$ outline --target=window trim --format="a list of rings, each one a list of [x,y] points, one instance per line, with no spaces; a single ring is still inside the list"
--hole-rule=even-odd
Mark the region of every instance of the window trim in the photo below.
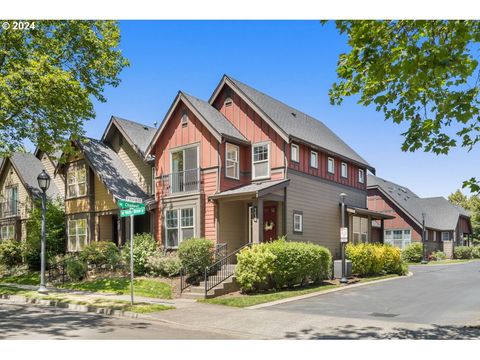
[[[68,219],[67,224],[67,251],[70,252],[79,252],[83,250],[82,248],[79,248],[79,238],[77,222],[81,221],[85,221],[85,239],[84,246],[88,245],[89,243],[89,222],[87,217],[83,217],[85,218],[74,218]],[[70,247],[70,240],[71,236],[70,233],[71,223],[75,221],[75,249],[72,250]]]
[[[441,234],[441,240],[444,241],[451,241],[451,239],[450,232],[448,231],[442,231]],[[444,239],[444,235],[443,237],[444,234],[448,234],[448,239]]]
[[[335,159],[332,157],[328,157],[327,160],[327,172],[330,174],[335,174]],[[332,164],[332,171],[330,171],[329,166],[331,160]]]
[[[402,246],[404,246],[400,249],[403,249],[409,245],[413,243],[412,236],[412,229],[410,228],[400,228],[402,229],[396,228],[392,228],[390,229],[384,229],[384,244],[390,244],[391,246],[395,246],[394,243],[394,232],[397,231],[401,231],[402,233]],[[387,232],[390,232],[391,234],[390,242],[387,242]],[[405,233],[405,232],[409,232],[409,237],[408,242],[406,242]]]
[[[5,224],[0,226],[0,242],[10,240],[15,240],[16,236],[16,231],[15,224]],[[6,230],[6,236],[4,239],[3,235],[3,231],[4,227]],[[12,232],[10,232],[10,229],[12,229]]]
[[[188,229],[193,228],[193,237],[197,236],[196,221],[196,216],[195,218],[196,211],[196,207],[192,205],[186,205],[179,208],[171,209],[165,209],[164,217],[165,221],[164,223],[165,235],[165,239],[164,243],[166,249],[177,249],[182,241],[184,241],[183,236],[181,239],[180,237],[182,233],[182,229]],[[182,219],[181,212],[186,209],[192,209],[192,213],[193,227],[182,227],[181,223]],[[168,211],[175,211],[177,214],[177,228],[168,228],[166,218],[167,220],[167,215],[166,215]],[[168,238],[168,230],[177,230],[178,238],[178,242],[177,246],[169,246],[167,242]]]
[[[303,234],[303,211],[293,210],[293,233],[296,234]],[[295,226],[296,224],[295,220],[298,216],[300,220],[299,225],[300,223],[300,228],[298,229],[297,230]]]
[[[74,162],[69,163],[67,169],[65,178],[66,190],[66,198],[67,200],[71,199],[75,199],[87,197],[89,194],[89,168],[87,165],[86,161],[82,159],[83,160],[78,160]],[[77,180],[77,171],[79,166],[83,166],[85,170],[85,194],[79,196],[79,184]],[[76,180],[74,184],[69,184],[69,174],[72,167],[75,167],[75,180]],[[76,195],[72,196],[69,192],[69,186],[75,186],[76,191]]]
[[[315,151],[311,150],[310,153],[310,167],[313,168],[318,169],[318,153]],[[313,154],[314,155],[315,155],[316,160],[315,162],[315,166],[312,165]]]
[[[300,149],[298,144],[292,143],[291,142],[290,157],[292,162],[299,163],[300,159]],[[296,159],[293,158],[293,149],[296,149]]]
[[[238,180],[240,179],[240,147],[237,145],[227,142],[225,144],[225,177],[228,178]],[[237,177],[233,176],[229,176],[227,173],[228,165],[228,161],[232,161],[233,160],[229,160],[227,155],[228,151],[228,147],[232,147],[236,148],[237,152],[237,158],[235,163],[234,164],[236,169]]]
[[[251,161],[252,167],[252,180],[256,180],[269,179],[271,176],[271,165],[270,161],[271,157],[271,149],[270,142],[261,142],[253,144],[252,145],[252,159],[251,157],[252,163]],[[267,161],[268,165],[267,170],[268,168],[268,174],[264,176],[257,177],[255,173],[254,151],[255,147],[261,146],[265,146],[263,145],[267,145],[267,147],[268,155],[267,160],[257,161],[257,163],[259,163]]]
[[[344,178],[348,178],[348,164],[345,162],[341,162],[341,177]],[[343,169],[345,169],[345,176],[343,173]]]
[[[365,173],[363,169],[358,169],[358,182],[364,184],[365,180]]]

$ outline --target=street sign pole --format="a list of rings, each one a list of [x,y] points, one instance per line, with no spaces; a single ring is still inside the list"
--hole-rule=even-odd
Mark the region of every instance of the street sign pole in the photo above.
[[[134,266],[133,251],[134,241],[133,243],[134,229],[134,216],[130,214],[130,262],[131,282],[131,305],[135,304],[134,303]]]

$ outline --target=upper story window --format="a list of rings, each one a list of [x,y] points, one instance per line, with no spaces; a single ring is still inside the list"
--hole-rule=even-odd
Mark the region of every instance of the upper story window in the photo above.
[[[360,183],[364,183],[365,179],[364,171],[363,169],[359,169],[358,174],[358,180]]]
[[[291,147],[291,160],[295,162],[299,162],[299,146],[297,144],[293,144],[292,142]]]
[[[334,174],[334,159],[330,157],[328,159],[327,165],[327,169],[329,173]]]
[[[6,187],[4,196],[0,196],[0,217],[15,216],[18,214],[18,187],[16,186]]]
[[[199,161],[198,146],[190,146],[179,149],[173,150],[171,152],[171,163],[170,186],[170,191],[174,193],[198,191],[200,182],[199,167]]]
[[[86,196],[87,192],[87,174],[86,163],[82,162],[71,163],[67,172],[67,197],[72,198]]]
[[[345,178],[347,178],[348,174],[348,168],[346,163],[342,162],[341,167],[341,176]]]
[[[226,143],[226,162],[225,166],[226,170],[226,177],[235,179],[239,179],[239,146],[228,143]]]
[[[313,151],[311,151],[310,156],[310,166],[313,168],[318,168],[318,156],[317,152]]]
[[[263,143],[261,144],[257,144],[253,145],[252,156],[252,179],[261,179],[270,177],[270,168],[269,153],[270,148],[269,143]]]

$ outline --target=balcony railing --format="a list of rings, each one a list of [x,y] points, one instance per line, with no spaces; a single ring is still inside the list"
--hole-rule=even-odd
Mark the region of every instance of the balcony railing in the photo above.
[[[8,200],[0,202],[0,218],[3,218],[16,216],[20,215],[20,203],[19,201],[11,200]]]
[[[200,187],[200,168],[195,168],[197,169],[193,169],[180,172],[172,173],[163,177],[164,186],[166,190],[168,195],[186,193],[199,191]]]

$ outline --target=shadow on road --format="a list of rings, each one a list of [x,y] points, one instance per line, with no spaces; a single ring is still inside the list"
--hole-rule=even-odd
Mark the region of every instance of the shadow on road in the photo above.
[[[104,333],[109,333],[122,328],[135,329],[146,329],[151,324],[137,321],[126,321],[123,323],[116,322],[113,325],[113,319],[103,316],[74,312],[69,312],[64,310],[58,311],[37,307],[13,306],[8,306],[8,308],[0,308],[0,339],[4,339],[12,337],[30,336],[33,334],[48,336],[50,338],[62,339],[67,338],[77,338],[81,336],[74,333],[94,328],[97,332]]]
[[[305,329],[298,332],[287,332],[284,337],[287,339],[375,339],[410,339],[451,340],[463,340],[480,339],[480,327],[470,326],[443,326],[433,325],[430,327],[416,329],[398,328],[394,328],[389,331],[384,331],[383,328],[370,326],[360,327],[352,325],[347,325],[342,327],[328,328],[321,332],[317,332],[312,329]]]

